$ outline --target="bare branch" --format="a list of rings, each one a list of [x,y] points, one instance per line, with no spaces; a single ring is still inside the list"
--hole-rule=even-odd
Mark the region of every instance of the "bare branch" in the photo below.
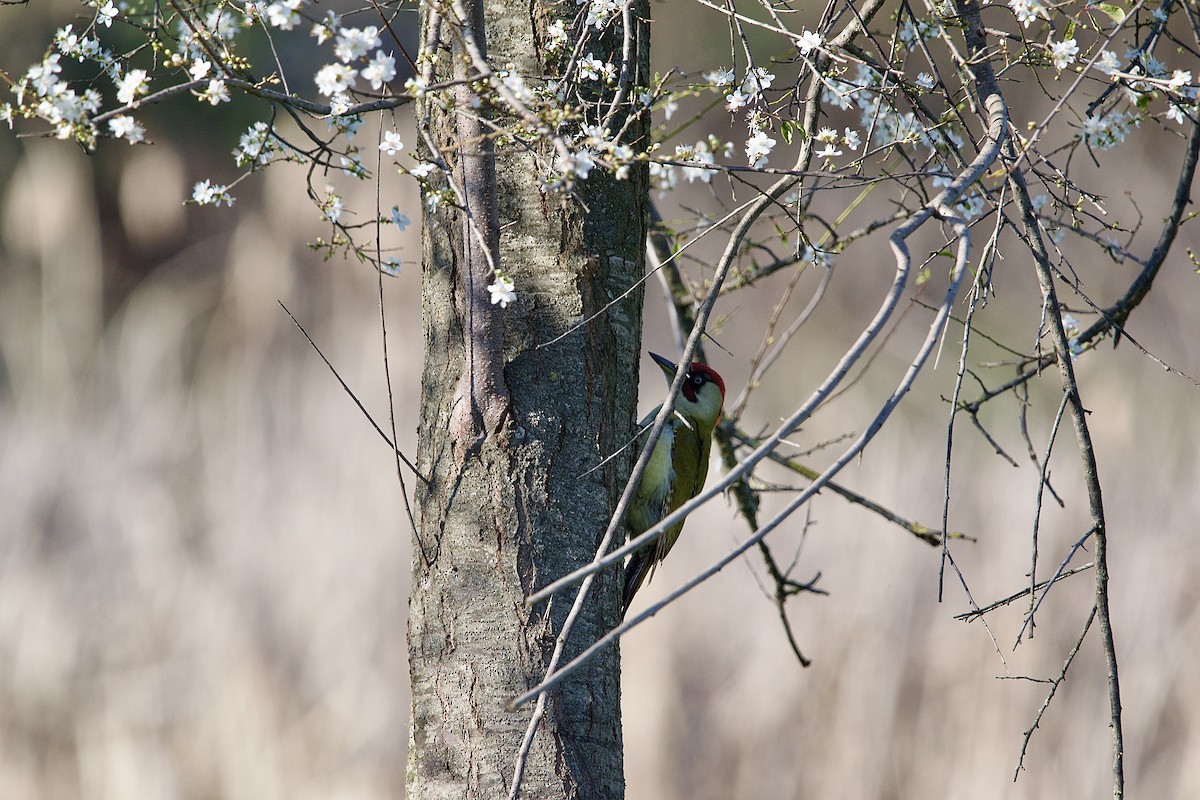
[[[1084,640],[1097,613],[1097,606],[1093,605],[1078,639],[1065,660],[1061,671],[1051,682],[1051,687],[1040,708],[1031,727],[1025,731],[1015,772],[1012,780],[1016,781],[1020,773],[1024,768],[1024,758],[1033,734],[1037,729],[1058,688],[1065,679],[1069,669],[1080,649]]]
[[[1035,267],[1046,303],[1051,312],[1047,320],[1056,355],[1064,391],[1069,399],[1068,408],[1075,429],[1089,501],[1095,542],[1096,612],[1099,621],[1108,674],[1110,717],[1113,741],[1113,794],[1118,800],[1124,795],[1124,755],[1119,676],[1108,596],[1107,529],[1097,464],[1084,408],[1075,376],[1070,347],[1061,317],[1053,275],[1037,224],[1035,214],[1021,169],[1010,169],[1009,176],[1022,211],[1026,237],[1032,246]]]

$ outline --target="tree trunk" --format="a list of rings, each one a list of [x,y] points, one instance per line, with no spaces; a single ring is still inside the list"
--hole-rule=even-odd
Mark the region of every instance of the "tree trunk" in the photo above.
[[[624,181],[596,169],[569,194],[542,193],[541,180],[554,151],[543,138],[528,146],[501,137],[492,147],[471,136],[470,129],[494,130],[454,111],[468,100],[460,88],[446,109],[427,99],[420,123],[463,191],[475,231],[469,231],[462,210],[446,203],[425,216],[423,297],[425,352],[417,466],[430,483],[416,485],[419,513],[409,614],[412,715],[407,785],[409,798],[504,798],[511,788],[514,764],[532,709],[507,710],[509,702],[541,679],[573,594],[528,610],[523,603],[530,592],[591,559],[631,465],[628,452],[592,470],[633,437],[641,329],[641,291],[617,300],[643,276],[647,212],[645,169],[635,168]],[[529,757],[520,795],[526,798],[620,798],[623,794],[618,653],[614,647],[554,690]],[[529,82],[562,66],[538,46],[555,13],[575,13],[575,6],[496,2],[462,5],[476,18],[475,40],[493,65],[511,65]],[[613,570],[600,578],[573,632],[566,656],[576,653],[620,620],[620,576]],[[460,63],[461,34],[442,22],[434,82],[449,80]],[[489,247],[516,286],[517,300],[504,309],[488,302]],[[472,112],[503,128],[514,121],[488,103]],[[635,78],[644,83],[648,50],[641,22]],[[423,3],[423,41],[430,41],[430,6]],[[619,64],[620,40],[608,42]],[[644,137],[644,118],[629,128]],[[579,325],[559,342],[539,347]]]

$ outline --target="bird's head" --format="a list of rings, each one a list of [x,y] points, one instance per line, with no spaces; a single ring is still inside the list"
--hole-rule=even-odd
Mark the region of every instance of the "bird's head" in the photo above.
[[[709,430],[715,426],[720,417],[725,395],[725,388],[723,380],[719,374],[707,365],[699,362],[692,362],[675,405],[676,410],[685,417],[700,423]],[[650,352],[652,358],[664,372],[668,385],[672,383],[678,367],[666,358]]]

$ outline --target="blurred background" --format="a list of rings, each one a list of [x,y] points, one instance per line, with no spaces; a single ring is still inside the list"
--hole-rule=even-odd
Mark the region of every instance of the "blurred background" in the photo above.
[[[145,114],[153,148],[104,141],[93,156],[64,143],[0,136],[0,798],[366,798],[402,796],[408,714],[405,620],[409,559],[407,523],[390,453],[279,306],[286,303],[386,430],[388,411],[376,273],[305,247],[329,231],[304,193],[304,171],[281,164],[236,186],[234,209],[184,206],[195,180],[233,181],[231,151],[256,112],[184,102]],[[1059,584],[1039,612],[1033,637],[1014,649],[1024,604],[989,614],[990,630],[953,619],[970,607],[955,576],[938,603],[938,550],[827,492],[770,539],[778,558],[830,594],[794,598],[788,612],[812,668],[801,669],[786,642],[755,555],[736,563],[623,640],[626,761],[629,798],[903,797],[1101,797],[1111,790],[1104,663],[1094,628],[1031,742],[1020,779],[1012,781],[1021,745],[1049,686],[1076,640],[1092,602],[1090,571]],[[1097,449],[1111,537],[1111,587],[1122,682],[1128,783],[1132,797],[1200,797],[1200,647],[1196,387],[1125,345],[1086,354],[1077,364]],[[976,602],[982,605],[1027,586],[1037,473],[1027,460],[1013,397],[991,403],[980,418],[1021,468],[1000,459],[963,418],[958,421],[949,527],[977,538],[952,548]],[[937,369],[927,370],[891,425],[838,480],[906,517],[940,527],[946,424],[960,329],[952,328]],[[829,295],[742,420],[752,432],[776,423],[818,384],[878,304],[892,263],[881,235],[842,256]],[[1189,376],[1200,376],[1200,282],[1185,254],[1200,238],[1191,226],[1129,327],[1144,347]],[[414,453],[421,352],[419,240],[415,225],[395,240],[403,269],[383,284],[399,446]],[[794,437],[801,450],[863,428],[903,370],[930,315],[912,305],[874,368]],[[1157,221],[1181,151],[1180,140],[1149,131],[1101,173],[1114,199]],[[710,354],[730,387],[740,387],[786,275],[723,300]],[[1064,425],[1050,475],[1066,507],[1045,499],[1038,575],[1045,578],[1089,525],[1071,431]],[[724,554],[745,532],[731,505],[715,500],[638,598],[645,605]],[[1017,257],[997,267],[997,297],[978,317],[986,332],[1028,352],[1040,310],[1032,268]],[[78,7],[61,2],[0,9],[2,68],[22,71]],[[711,68],[690,62],[725,35],[717,28],[655,44],[660,67]],[[1029,435],[1042,453],[1060,397],[1051,373],[1030,392]],[[1086,279],[1094,298],[1109,302],[1136,268],[1104,261]],[[671,352],[657,288],[647,293],[646,347]],[[419,219],[419,201],[411,182],[384,183],[384,204]],[[334,177],[350,208],[371,209],[374,187]],[[661,375],[646,362],[643,411],[662,396]],[[706,192],[698,184],[663,211],[669,219]],[[972,366],[1005,356],[977,339]],[[814,467],[833,460],[837,446],[813,454]],[[763,518],[788,499],[768,494]],[[1011,373],[980,368],[994,386]],[[1133,243],[1145,254],[1157,230]]]

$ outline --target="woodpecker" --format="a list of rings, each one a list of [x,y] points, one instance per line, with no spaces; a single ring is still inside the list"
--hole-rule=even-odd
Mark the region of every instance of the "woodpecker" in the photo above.
[[[636,538],[699,493],[706,481],[713,430],[721,415],[725,394],[724,382],[719,374],[705,364],[692,362],[675,404],[672,416],[665,424],[641,479],[628,512],[627,526],[630,539]],[[624,614],[643,582],[648,579],[679,538],[684,521],[680,520],[653,542],[632,554],[625,568],[624,583]],[[676,375],[677,365],[660,355],[649,353],[663,371],[669,387]],[[661,409],[661,404],[648,414],[641,423],[643,428],[651,424]]]

